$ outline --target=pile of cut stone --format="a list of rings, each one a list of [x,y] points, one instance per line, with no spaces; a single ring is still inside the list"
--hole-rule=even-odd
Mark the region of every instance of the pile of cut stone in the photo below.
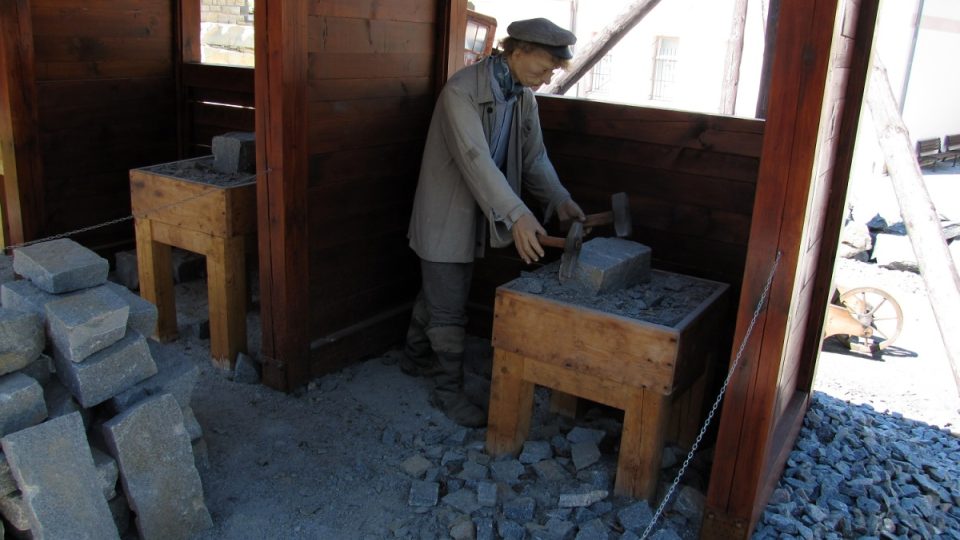
[[[54,538],[118,538],[130,529],[131,509],[140,538],[184,538],[213,524],[204,502],[199,470],[205,466],[206,448],[201,429],[190,407],[190,396],[198,378],[198,368],[186,358],[167,358],[155,353],[160,349],[144,336],[151,334],[157,319],[157,308],[122,286],[108,281],[109,262],[70,239],[60,239],[15,249],[12,262],[4,255],[0,261],[0,440],[0,511],[7,531],[17,537]]]

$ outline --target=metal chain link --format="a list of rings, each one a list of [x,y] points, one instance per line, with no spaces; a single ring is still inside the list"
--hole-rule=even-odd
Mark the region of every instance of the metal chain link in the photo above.
[[[218,191],[216,188],[211,188],[198,194],[166,205],[150,208],[143,212],[138,216],[133,214],[101,223],[62,233],[18,244],[9,245],[2,248],[4,252],[19,248],[57,239],[63,238],[120,223],[139,217],[143,217],[152,212],[158,211],[177,206],[185,203],[205,196]]]
[[[778,251],[765,285],[745,334],[740,344],[734,360],[729,370],[726,378],[688,454],[670,487],[655,512],[650,522],[640,537],[643,540],[647,538],[655,526],[680,482],[696,452],[702,439],[714,416],[731,381],[733,375],[740,361],[746,345],[751,335],[759,315],[766,300],[774,276],[781,259],[782,252]]]

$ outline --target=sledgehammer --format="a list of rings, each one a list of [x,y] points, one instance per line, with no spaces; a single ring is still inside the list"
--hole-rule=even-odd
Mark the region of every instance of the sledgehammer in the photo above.
[[[619,192],[611,195],[611,210],[593,214],[588,214],[582,226],[586,229],[596,226],[611,224],[612,222],[617,237],[629,237],[632,233],[632,219],[630,211],[628,198],[626,192]]]

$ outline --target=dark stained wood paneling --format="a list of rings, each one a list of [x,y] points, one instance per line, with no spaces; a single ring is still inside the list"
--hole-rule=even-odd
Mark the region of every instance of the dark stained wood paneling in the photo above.
[[[432,57],[422,54],[382,53],[370,54],[330,53],[309,53],[309,70],[311,79],[348,79],[369,78],[373,79],[382,78],[417,78],[430,76],[433,68]]]
[[[406,232],[426,132],[434,102],[433,68],[436,62],[436,33],[437,3],[404,0],[392,3],[323,1],[310,3],[308,22],[308,148],[310,164],[308,177],[310,297],[310,335],[323,344],[313,348],[313,374],[337,368],[347,358],[375,345],[383,348],[403,335],[385,328],[409,319],[409,313],[383,319],[383,314],[409,305],[419,288],[418,261],[407,245]],[[323,337],[361,329],[376,339],[357,341],[353,335],[340,335],[334,345]]]
[[[347,19],[352,18],[377,21],[401,21],[431,23],[435,21],[437,9],[437,0],[396,0],[385,2],[378,0],[314,0],[309,3],[309,15],[314,16],[322,16],[335,17]]]
[[[129,214],[128,169],[173,160],[176,156],[175,85],[173,75],[173,3],[165,1],[121,0],[103,5],[82,0],[32,0],[31,6],[34,34],[39,129],[44,170],[43,189],[46,208],[43,223],[43,235],[67,232],[112,220]],[[132,229],[127,226],[114,226],[77,238],[95,243],[91,247],[115,246],[132,242]]]
[[[377,20],[349,19],[334,17],[310,17],[308,21],[309,29],[308,50],[312,53],[338,53],[359,55],[376,54],[420,54],[431,55],[435,45],[434,25],[430,23],[415,23]]]
[[[182,65],[181,73],[183,102],[182,109],[185,115],[182,132],[184,151],[188,156],[210,155],[213,137],[232,131],[254,132],[255,126],[254,69],[242,67],[190,63]]]

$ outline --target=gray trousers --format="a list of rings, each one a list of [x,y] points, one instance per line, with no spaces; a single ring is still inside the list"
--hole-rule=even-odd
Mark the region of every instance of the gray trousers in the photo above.
[[[421,259],[422,289],[418,302],[422,301],[426,307],[427,319],[424,329],[434,351],[438,353],[460,354],[464,351],[465,329],[468,320],[466,310],[473,270],[473,263],[446,263],[432,262]]]

